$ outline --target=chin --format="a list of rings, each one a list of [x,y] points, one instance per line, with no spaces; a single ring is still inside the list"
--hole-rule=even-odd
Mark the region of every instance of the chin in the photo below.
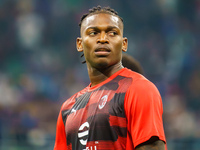
[[[95,68],[100,69],[104,69],[109,67],[109,64],[106,62],[100,62],[102,63],[97,63],[95,66]]]

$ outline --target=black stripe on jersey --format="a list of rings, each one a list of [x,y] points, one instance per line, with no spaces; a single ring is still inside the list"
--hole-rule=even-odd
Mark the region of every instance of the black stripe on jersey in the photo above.
[[[109,115],[101,114],[97,114],[99,115],[96,115],[92,122],[90,124],[90,128],[89,137],[88,141],[96,141],[100,140],[105,141],[113,141],[113,142],[118,140],[118,136],[125,137],[127,136],[127,128],[125,127],[114,126],[110,126],[109,119]],[[88,118],[88,120],[91,120],[91,118]],[[100,119],[101,118],[103,119]]]
[[[62,113],[62,119],[64,124],[64,126],[68,115],[70,114],[71,110],[72,109],[67,109],[69,110],[63,110]]]
[[[67,137],[67,143],[68,147],[70,144],[72,147],[71,146],[72,150],[82,150],[86,148],[86,146],[81,144],[80,144],[79,140],[77,136],[77,134],[75,134],[72,132],[70,133],[68,133],[66,139]],[[86,140],[87,138],[84,139],[84,136],[83,139]],[[74,131],[75,133],[77,132],[75,131]]]
[[[85,107],[88,103],[91,95],[91,92],[86,92],[86,93],[76,98],[76,101],[72,108],[73,109],[78,110]]]
[[[76,104],[78,102],[80,104],[79,102],[83,100],[84,100],[85,103],[81,104],[83,106],[80,108],[84,108],[87,104],[90,98],[91,92],[87,92],[82,95],[76,98]]]
[[[119,86],[118,82],[123,79],[126,78],[122,76],[118,76],[112,80],[101,87],[99,87],[101,88],[96,90],[105,90],[105,87],[110,90],[114,90],[113,91],[117,90]]]
[[[117,141],[118,137],[118,136],[114,128],[110,127],[109,119],[109,115],[107,114],[96,114],[94,118],[90,118],[89,116],[88,120],[93,120],[90,124],[90,129],[88,141],[96,141],[100,140],[107,141]]]
[[[113,90],[114,91],[118,89],[119,85],[118,83],[119,81],[124,79],[126,77],[121,76],[117,76],[117,77],[105,84],[99,88],[98,88],[95,90],[93,91],[107,90],[104,88],[107,88],[109,90]]]
[[[126,127],[112,126],[112,127],[115,131],[115,133],[116,131],[118,135],[122,137],[127,137],[127,128]]]
[[[75,103],[71,109],[63,110],[62,113],[62,117],[64,125],[65,125],[66,120],[69,114],[73,113],[72,109],[73,110],[77,110],[76,111],[80,109],[85,107],[87,104],[90,98],[91,93],[86,92],[86,93],[82,95],[77,98],[76,97],[76,102]]]
[[[124,107],[124,103],[125,93],[116,93],[112,99],[111,100],[109,104],[110,105],[109,110],[109,114],[113,116],[122,117],[126,118],[124,117],[126,117],[125,114]]]
[[[121,76],[119,75],[112,80],[112,81],[116,82],[120,82],[119,81],[124,79],[128,77]]]
[[[114,91],[118,89],[119,85],[117,82],[109,82],[104,85],[99,89],[97,90],[105,90],[105,87],[110,90],[113,90]]]

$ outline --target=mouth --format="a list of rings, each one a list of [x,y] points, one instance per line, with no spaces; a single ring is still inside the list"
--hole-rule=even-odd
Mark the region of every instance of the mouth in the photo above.
[[[99,48],[95,49],[94,53],[96,54],[94,55],[100,56],[104,56],[104,57],[110,54],[111,50],[107,47],[97,47]]]

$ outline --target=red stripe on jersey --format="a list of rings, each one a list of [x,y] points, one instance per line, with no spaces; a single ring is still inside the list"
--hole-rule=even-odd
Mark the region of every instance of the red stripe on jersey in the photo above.
[[[110,116],[109,118],[110,122],[110,126],[116,126],[123,127],[127,127],[127,125],[126,118],[124,118],[116,116]]]

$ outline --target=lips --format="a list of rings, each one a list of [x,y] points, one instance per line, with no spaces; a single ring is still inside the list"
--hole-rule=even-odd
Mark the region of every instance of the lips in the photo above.
[[[99,47],[96,49],[95,50],[95,54],[98,56],[106,56],[110,54],[111,50],[107,47],[101,47],[103,46]]]

